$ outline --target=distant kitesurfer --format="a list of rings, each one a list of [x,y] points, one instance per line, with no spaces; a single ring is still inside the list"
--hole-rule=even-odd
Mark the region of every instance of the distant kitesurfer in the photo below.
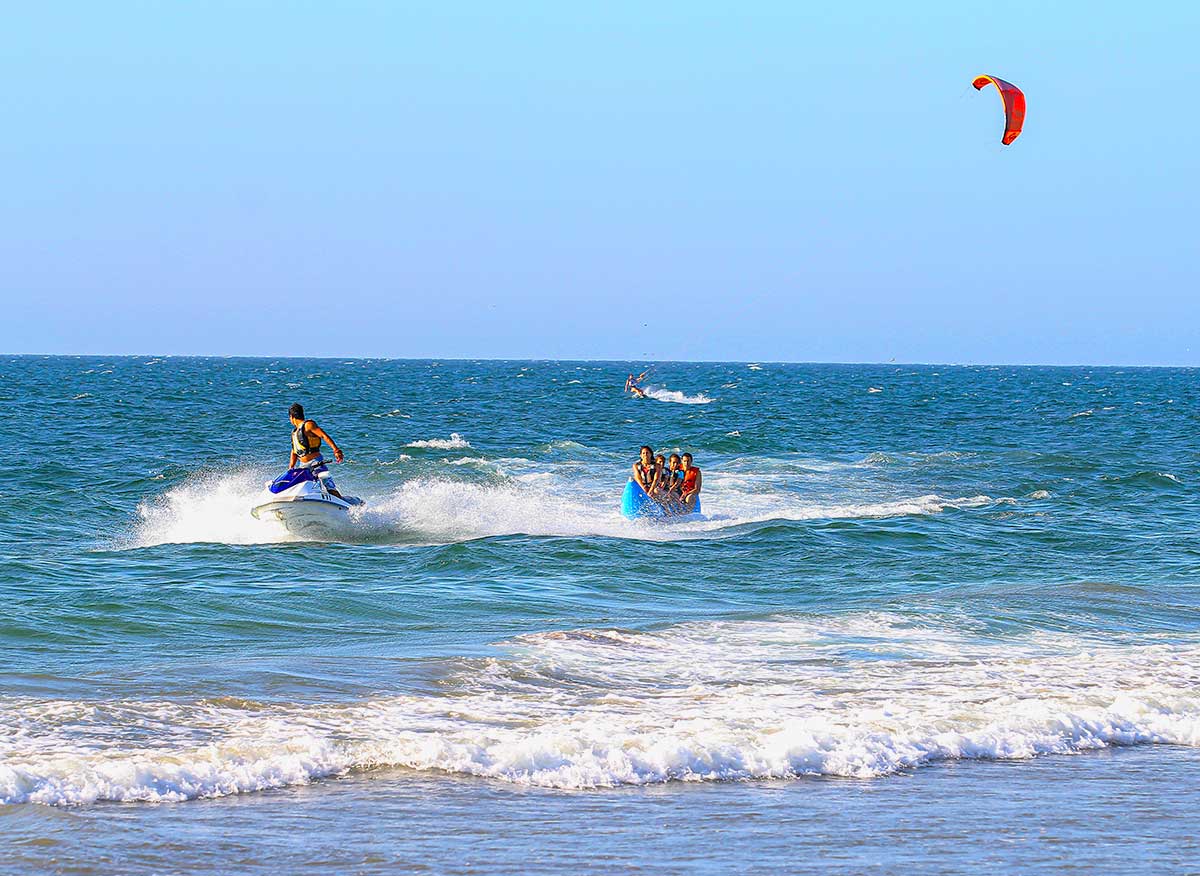
[[[294,402],[289,409],[289,416],[293,429],[291,441],[292,446],[288,469],[295,469],[298,464],[302,465],[321,459],[320,451],[322,442],[327,443],[332,450],[336,460],[341,463],[344,459],[344,454],[329,435],[311,419],[306,419],[303,405]],[[332,479],[325,479],[326,487],[331,495],[343,498],[334,485]],[[312,468],[313,475],[327,470],[323,465]]]
[[[681,458],[682,483],[679,497],[684,509],[689,513],[694,511],[702,488],[702,474],[700,469],[693,464],[692,454],[684,453]]]
[[[631,393],[637,398],[645,398],[646,394],[639,384],[648,375],[650,368],[635,377],[632,373],[628,375],[625,385],[624,390]]]

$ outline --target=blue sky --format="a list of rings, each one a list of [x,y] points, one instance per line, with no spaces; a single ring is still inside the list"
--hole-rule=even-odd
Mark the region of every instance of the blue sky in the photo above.
[[[1190,92],[1200,75],[1195,3],[604,3],[78,3],[20,5],[7,11],[0,70],[8,95],[1,149],[6,193],[0,213],[0,282],[7,320],[2,352],[132,353],[1047,363],[1200,364],[1196,204],[1200,202],[1200,121]],[[994,91],[974,92],[970,79],[987,71],[1019,84],[1030,101],[1025,133],[1012,147],[1001,147],[1002,105]]]

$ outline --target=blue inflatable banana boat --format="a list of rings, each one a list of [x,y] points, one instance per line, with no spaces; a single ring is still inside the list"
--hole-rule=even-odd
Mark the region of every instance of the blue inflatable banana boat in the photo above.
[[[692,512],[675,514],[669,512],[662,506],[649,497],[645,491],[631,479],[627,484],[622,497],[621,512],[627,519],[679,519],[701,514],[701,510],[699,497]]]

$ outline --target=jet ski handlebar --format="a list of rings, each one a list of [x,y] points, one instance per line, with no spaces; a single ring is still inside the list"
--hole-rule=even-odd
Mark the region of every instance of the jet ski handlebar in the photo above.
[[[297,465],[295,468],[300,469],[311,469],[331,464],[336,460],[315,459],[308,462]]]

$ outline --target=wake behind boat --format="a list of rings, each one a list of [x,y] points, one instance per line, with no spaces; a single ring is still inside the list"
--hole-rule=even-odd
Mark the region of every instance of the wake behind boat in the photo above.
[[[290,469],[267,485],[250,513],[257,519],[278,525],[292,535],[310,539],[322,539],[345,535],[352,528],[351,507],[363,505],[362,500],[355,497],[334,495],[327,484],[330,477],[325,460],[319,458]]]

